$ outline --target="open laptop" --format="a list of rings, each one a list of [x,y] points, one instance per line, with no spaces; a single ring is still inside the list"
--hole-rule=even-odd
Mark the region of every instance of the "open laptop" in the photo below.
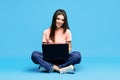
[[[69,44],[42,44],[43,58],[44,60],[49,61],[62,61],[68,59],[69,54],[68,45]]]

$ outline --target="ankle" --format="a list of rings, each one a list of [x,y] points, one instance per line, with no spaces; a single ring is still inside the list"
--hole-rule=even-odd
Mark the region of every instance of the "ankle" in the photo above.
[[[53,68],[55,70],[59,72],[60,72],[60,68],[56,65],[54,65]]]

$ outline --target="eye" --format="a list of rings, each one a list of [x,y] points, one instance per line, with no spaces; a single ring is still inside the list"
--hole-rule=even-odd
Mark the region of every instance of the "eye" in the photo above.
[[[61,20],[64,21],[64,19]]]
[[[60,18],[55,18],[58,20],[60,20]]]
[[[59,20],[64,21],[64,19],[56,18],[56,20]]]

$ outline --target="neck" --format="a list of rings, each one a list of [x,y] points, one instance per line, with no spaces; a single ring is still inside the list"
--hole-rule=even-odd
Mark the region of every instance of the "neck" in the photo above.
[[[58,30],[62,29],[62,27],[57,27],[56,30]]]

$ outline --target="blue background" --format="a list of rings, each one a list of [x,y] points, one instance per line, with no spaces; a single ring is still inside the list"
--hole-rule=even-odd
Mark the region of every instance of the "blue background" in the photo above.
[[[56,80],[56,77],[58,77],[58,80],[79,80],[77,79],[86,80],[90,79],[95,80],[107,79],[112,80],[119,79],[120,69],[120,9],[120,1],[118,0],[0,0],[0,76],[1,74],[0,79],[6,80],[10,79],[15,80],[27,80],[25,79],[34,80],[38,79],[47,80]],[[75,74],[72,75],[70,74],[59,75],[58,73],[41,73],[37,71],[37,69],[38,65],[36,65],[31,61],[30,56],[31,58],[31,54],[34,50],[38,50],[41,51],[41,45],[42,33],[44,29],[48,28],[51,24],[53,13],[60,8],[61,8],[65,10],[67,14],[68,18],[68,22],[72,33],[72,42],[73,50],[77,50],[81,52],[82,57],[82,61],[81,64],[76,65],[77,70]]]

